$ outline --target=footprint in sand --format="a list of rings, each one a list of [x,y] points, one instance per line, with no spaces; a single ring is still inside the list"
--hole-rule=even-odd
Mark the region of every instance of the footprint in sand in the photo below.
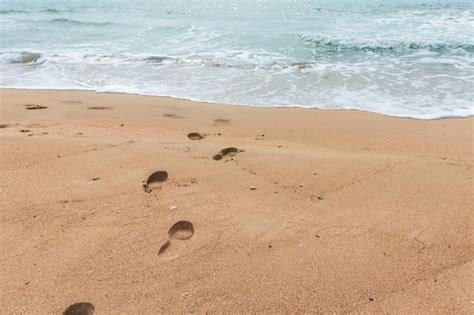
[[[9,127],[9,124],[0,124],[0,129],[6,128]]]
[[[213,156],[213,159],[217,161],[220,160],[221,160],[226,156],[233,156],[237,153],[242,152],[242,150],[240,150],[234,147],[230,147],[228,148],[222,149],[220,152]]]
[[[190,133],[186,136],[191,140],[200,140],[205,138],[206,136],[206,135],[195,132],[191,133]]]
[[[80,104],[84,103],[81,101],[77,101],[70,100],[66,101],[61,101],[61,103],[68,104]]]
[[[214,125],[217,126],[224,126],[230,124],[230,120],[226,119],[219,118],[214,120]]]
[[[183,119],[184,117],[174,114],[165,113],[167,114],[163,114],[163,117],[171,118],[176,119]]]
[[[90,106],[92,107],[87,107],[88,109],[93,110],[110,110],[114,109],[113,107],[101,106]]]
[[[168,178],[168,173],[165,171],[159,171],[155,172],[149,176],[146,182],[143,186],[145,192],[150,193],[155,189],[161,189],[161,183],[166,181]]]
[[[159,256],[170,259],[176,258],[178,256],[185,250],[186,245],[186,241],[190,239],[194,234],[194,228],[192,223],[188,221],[177,221],[168,231],[169,240],[163,245],[161,247],[158,253]]]
[[[93,304],[89,303],[75,303],[77,304],[70,305],[63,313],[63,315],[92,315],[94,312],[95,308]]]
[[[36,110],[48,108],[46,106],[35,104],[28,104],[24,105],[25,107],[25,109],[30,110]]]

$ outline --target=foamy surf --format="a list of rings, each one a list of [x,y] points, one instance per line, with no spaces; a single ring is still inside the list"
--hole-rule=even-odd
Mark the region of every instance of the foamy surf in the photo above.
[[[1,86],[17,88],[71,89],[167,96],[207,102],[270,107],[295,107],[341,109],[359,109],[393,116],[432,119],[446,117],[464,117],[473,115],[472,92],[474,85],[474,39],[469,30],[474,20],[473,3],[460,1],[445,1],[442,6],[436,1],[400,1],[395,4],[384,1],[331,1],[315,6],[313,1],[301,1],[296,4],[288,0],[276,2],[258,1],[235,4],[220,1],[190,2],[165,0],[158,3],[130,1],[118,6],[83,0],[69,4],[54,0],[44,4],[38,0],[27,4],[9,0],[4,3],[0,16],[3,28],[0,56]]]

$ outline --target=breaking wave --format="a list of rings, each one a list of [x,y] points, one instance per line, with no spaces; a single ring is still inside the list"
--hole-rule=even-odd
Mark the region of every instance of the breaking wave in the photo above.
[[[112,25],[115,23],[107,22],[102,22],[82,21],[65,18],[57,18],[55,19],[49,20],[50,23],[57,24],[67,25],[78,26],[105,26]]]
[[[364,51],[369,52],[380,52],[380,53],[393,51],[396,52],[400,52],[418,50],[426,50],[436,52],[441,52],[456,49],[461,49],[467,52],[474,52],[474,44],[470,44],[453,42],[427,42],[429,43],[421,42],[395,42],[391,41],[383,42],[352,42],[347,40],[331,39],[318,36],[314,36],[301,34],[298,34],[298,38],[305,44],[316,49],[321,49],[338,52]]]

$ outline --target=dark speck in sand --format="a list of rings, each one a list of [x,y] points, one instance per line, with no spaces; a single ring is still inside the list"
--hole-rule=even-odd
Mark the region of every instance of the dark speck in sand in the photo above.
[[[113,107],[103,106],[90,106],[92,107],[88,107],[88,109],[93,110],[110,110],[114,109]]]

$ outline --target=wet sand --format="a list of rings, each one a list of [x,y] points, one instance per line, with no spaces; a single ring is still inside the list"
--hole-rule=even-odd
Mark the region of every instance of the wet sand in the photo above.
[[[212,313],[257,312],[314,313],[345,312],[416,314],[468,314],[474,312],[473,118],[425,121],[395,118],[358,111],[291,109],[272,109],[206,104],[168,98],[66,91],[34,91],[2,89],[0,109],[2,219],[1,224],[1,308],[3,313],[62,313],[71,303],[92,303],[96,314],[139,313]]]

